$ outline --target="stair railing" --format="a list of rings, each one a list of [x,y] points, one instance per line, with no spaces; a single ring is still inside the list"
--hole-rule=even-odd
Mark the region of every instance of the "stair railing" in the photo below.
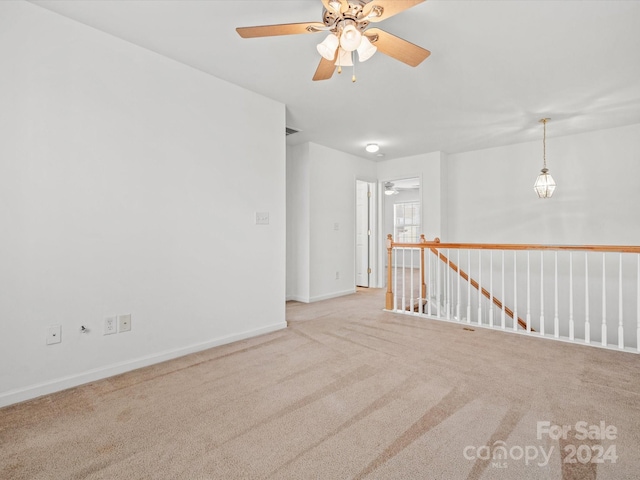
[[[588,245],[483,244],[469,243],[441,243],[438,239],[428,242],[422,234],[418,243],[398,243],[388,234],[387,241],[387,289],[384,309],[395,312],[469,324],[565,341],[626,351],[640,352],[640,246]]]

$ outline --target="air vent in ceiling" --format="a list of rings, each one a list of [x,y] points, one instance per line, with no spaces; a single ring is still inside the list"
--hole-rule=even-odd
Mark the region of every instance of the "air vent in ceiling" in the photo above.
[[[300,131],[289,127],[286,127],[286,136],[294,134],[299,132]]]

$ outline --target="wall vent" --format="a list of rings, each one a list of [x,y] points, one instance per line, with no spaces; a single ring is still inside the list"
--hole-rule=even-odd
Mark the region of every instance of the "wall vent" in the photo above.
[[[286,136],[294,134],[299,132],[300,131],[289,127],[286,127]]]

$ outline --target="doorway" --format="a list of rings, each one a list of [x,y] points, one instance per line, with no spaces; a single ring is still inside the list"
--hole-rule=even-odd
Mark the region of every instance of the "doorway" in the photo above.
[[[421,177],[418,175],[410,177],[404,177],[381,181],[380,209],[381,241],[385,243],[387,234],[392,234],[394,241],[399,242],[416,243],[419,239],[419,235],[423,230],[423,215]],[[387,272],[388,267],[387,262],[386,248],[381,248],[379,260],[381,267],[378,277],[379,286],[386,286]]]

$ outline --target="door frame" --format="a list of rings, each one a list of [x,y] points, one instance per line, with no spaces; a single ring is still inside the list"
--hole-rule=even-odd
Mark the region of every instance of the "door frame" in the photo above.
[[[358,217],[360,213],[358,210],[357,200],[358,182],[362,182],[367,184],[369,193],[368,220],[369,229],[368,242],[369,246],[368,257],[369,267],[372,271],[368,275],[370,288],[374,288],[379,287],[377,271],[378,269],[378,254],[379,246],[377,240],[379,236],[378,231],[378,183],[376,179],[355,177],[355,211],[356,219],[354,226],[354,287],[356,287],[357,263],[357,240]]]
[[[386,246],[387,236],[389,233],[393,234],[393,231],[389,232],[384,231],[385,227],[385,213],[391,202],[384,193],[384,186],[386,182],[396,182],[401,180],[418,178],[419,182],[419,191],[418,196],[420,205],[421,223],[421,227],[423,232],[426,218],[424,202],[423,177],[420,172],[415,174],[408,174],[398,175],[378,180],[377,185],[377,218],[376,222],[379,227],[377,239],[378,244],[376,262],[379,267],[376,269],[375,282],[378,288],[386,287],[386,262],[387,250]]]

